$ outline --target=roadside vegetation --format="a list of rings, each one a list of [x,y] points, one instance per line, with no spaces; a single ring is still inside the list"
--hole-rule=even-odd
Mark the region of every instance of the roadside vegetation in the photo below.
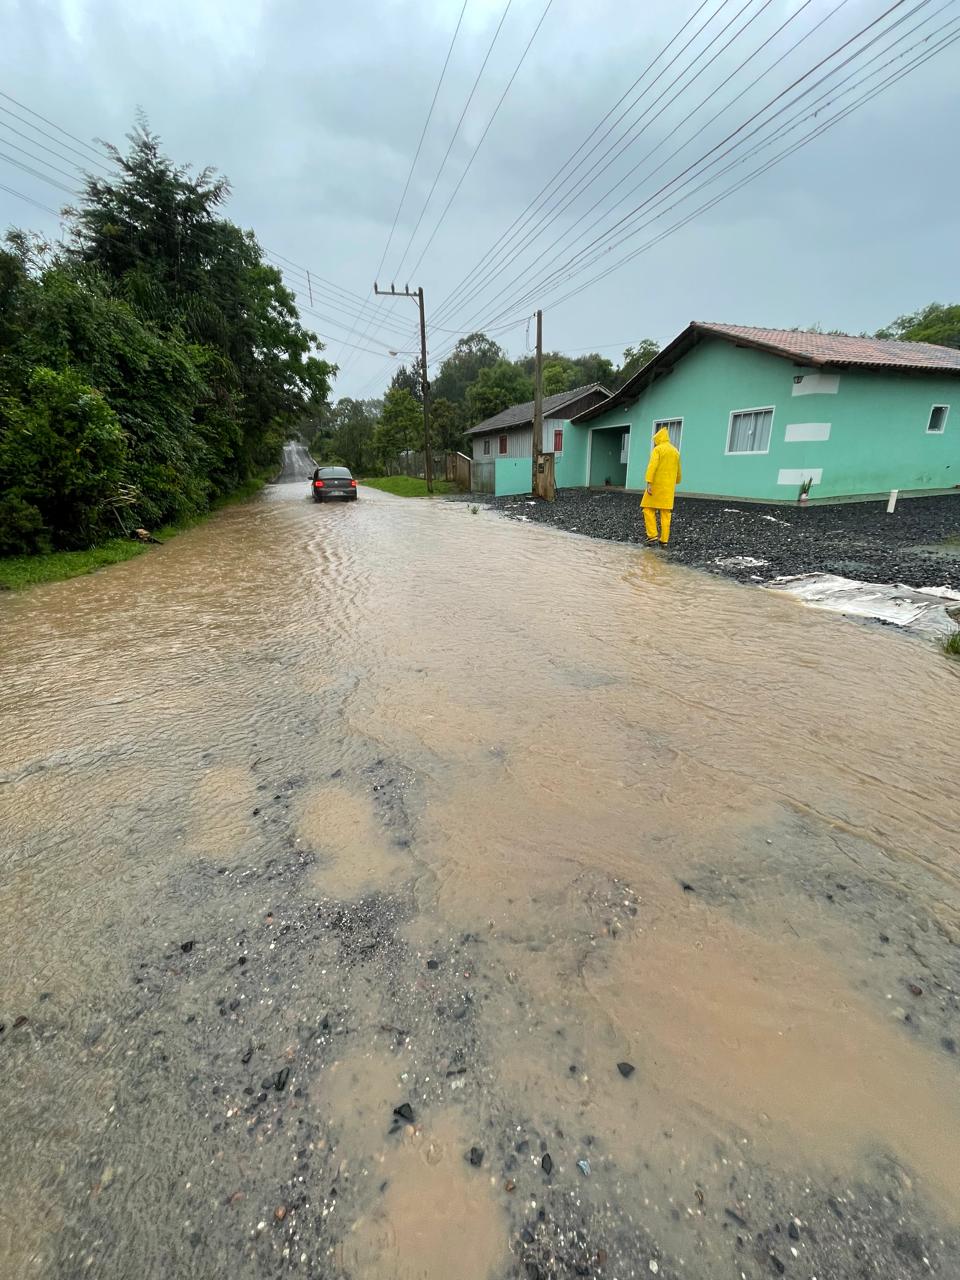
[[[960,658],[960,628],[941,640],[941,646],[944,653],[949,656]]]
[[[334,367],[322,359],[316,337],[301,325],[293,297],[252,236],[221,216],[229,183],[209,168],[196,175],[164,157],[158,140],[142,122],[129,137],[128,151],[110,150],[116,171],[109,177],[88,178],[80,205],[66,214],[64,240],[55,246],[25,232],[10,232],[0,250],[0,557],[14,558],[0,572],[10,585],[87,571],[140,551],[127,535],[192,523],[225,497],[248,492],[279,459],[282,444],[313,406],[326,402]],[[26,567],[24,557],[50,557],[44,566]]]
[[[399,475],[392,476],[365,478],[360,483],[384,492],[404,497],[428,497],[426,481],[421,478]],[[458,492],[457,486],[449,481],[434,479],[434,493],[438,495]]]

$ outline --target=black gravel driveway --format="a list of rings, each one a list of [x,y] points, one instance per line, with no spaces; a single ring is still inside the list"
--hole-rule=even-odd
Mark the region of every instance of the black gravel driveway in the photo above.
[[[796,504],[769,505],[678,497],[667,556],[679,562],[747,581],[765,581],[783,575],[828,572],[873,582],[904,583],[916,587],[946,586],[960,590],[960,494],[901,500],[893,514],[886,513],[886,501],[799,508]],[[553,504],[517,497],[482,500],[512,518],[539,522],[602,539],[642,544],[646,541],[638,493],[562,489]]]

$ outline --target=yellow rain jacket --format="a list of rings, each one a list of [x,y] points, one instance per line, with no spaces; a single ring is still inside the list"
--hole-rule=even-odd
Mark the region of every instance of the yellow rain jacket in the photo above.
[[[645,491],[642,498],[641,507],[669,511],[673,510],[675,485],[681,481],[681,469],[680,452],[669,442],[669,434],[666,428],[662,428],[654,435],[654,443],[645,477],[646,483],[652,487],[652,493]]]

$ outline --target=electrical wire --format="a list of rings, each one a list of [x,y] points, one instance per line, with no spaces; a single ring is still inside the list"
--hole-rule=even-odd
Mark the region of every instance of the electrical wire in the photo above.
[[[99,150],[86,141],[71,133],[25,104],[3,91],[0,91],[0,96],[8,101],[13,103],[22,110],[27,112],[31,115],[49,125],[60,133],[78,143],[89,151],[96,155],[98,159],[103,159],[105,150],[100,143],[101,150]],[[10,111],[9,109],[0,106],[0,110]],[[73,149],[63,144],[65,149]],[[51,135],[43,135],[48,137]],[[37,127],[31,125],[30,127]],[[10,114],[16,114],[11,112]]]
[[[580,182],[553,211],[549,218],[540,220],[506,258],[484,279],[483,286],[476,296],[488,290],[493,282],[551,225],[555,222],[586,189],[639,139],[630,140],[629,136],[663,98],[696,63],[696,57],[680,73],[667,88],[597,161]],[[769,36],[763,41],[735,68],[650,150],[610,187],[569,227],[524,268],[524,273],[532,271],[535,265],[564,241],[655,153],[757,55],[809,6],[812,0],[803,0],[802,4]],[[772,0],[764,0],[762,6],[722,45],[712,55],[660,110],[656,112],[649,124],[653,125],[674,105],[691,86],[769,6]],[[773,67],[768,67],[719,112],[718,116],[758,83]],[[749,0],[713,39],[722,36],[753,1]],[[840,0],[839,9],[848,0]],[[600,163],[608,156],[606,163]],[[672,155],[678,154],[680,147]]]
[[[3,184],[0,184],[0,189],[10,195],[12,195],[30,204],[43,211],[58,217],[60,216],[60,211],[42,203],[32,197]]]
[[[461,175],[410,273],[416,272],[440,228],[464,181],[502,105],[519,72],[540,29],[554,1],[548,0],[545,7],[496,105]]]
[[[650,204],[679,184],[685,185],[699,177],[698,168],[707,163],[714,164],[772,121],[766,120],[744,138],[738,137],[754,122],[764,115],[794,89],[800,85],[904,4],[907,0],[896,0],[883,13],[825,56],[751,115],[736,128],[604,232],[598,235],[570,258],[533,283],[531,288],[534,293],[547,287],[551,282],[602,242],[612,237],[618,229],[632,220]],[[510,295],[501,312],[523,304],[530,294]],[[794,102],[813,90],[822,80],[805,89]],[[862,48],[847,58],[841,67],[862,53]],[[790,103],[776,111],[773,119],[794,104]],[[911,12],[915,12],[931,0],[922,0]],[[499,296],[507,295],[512,286],[508,286]],[[833,75],[837,68],[827,74]]]
[[[59,181],[23,163],[15,158],[8,155],[4,152],[0,150],[0,159],[3,159],[25,172],[54,186],[72,196],[76,196],[76,191],[66,186]]]
[[[823,122],[805,136],[766,161],[756,169],[679,220],[612,264],[583,284],[557,298],[552,299],[551,304],[556,308],[604,278],[618,271],[626,264],[687,224],[702,213],[712,208],[824,133],[892,85],[960,39],[960,30],[951,35],[945,36],[933,47],[871,89],[828,120]],[[954,26],[953,21],[945,27]]]
[[[706,6],[709,0],[702,1],[667,43],[646,66],[640,74],[603,117],[515,220],[483,256],[478,263],[441,301],[436,310],[439,315],[445,308],[450,299],[457,295],[484,266],[488,259],[513,232],[515,228],[521,229],[542,205],[542,201],[569,166],[586,149],[600,129],[636,88]],[[601,142],[624,117],[625,111],[602,137]],[[708,21],[723,7],[723,1]],[[574,173],[584,161],[574,167]],[[626,112],[633,108],[633,102]]]

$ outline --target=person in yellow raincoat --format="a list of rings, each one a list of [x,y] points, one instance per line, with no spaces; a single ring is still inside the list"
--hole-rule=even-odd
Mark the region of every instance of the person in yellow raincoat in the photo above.
[[[680,452],[670,443],[668,429],[662,428],[656,432],[652,450],[646,473],[646,487],[641,503],[648,543],[666,545],[669,539],[675,487],[681,479]],[[659,536],[657,526],[657,513],[659,513]]]

